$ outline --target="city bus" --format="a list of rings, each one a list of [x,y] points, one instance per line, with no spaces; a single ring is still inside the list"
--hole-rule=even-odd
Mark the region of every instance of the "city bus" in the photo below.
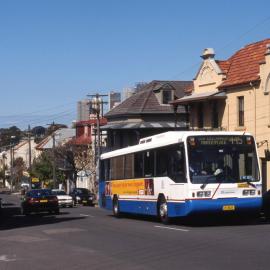
[[[249,215],[258,214],[262,206],[262,186],[256,144],[251,134],[241,132],[185,131],[171,131],[141,139],[139,144],[105,153],[101,155],[99,190],[100,206],[112,211],[117,218],[123,213],[129,213],[158,216],[163,223],[168,224],[172,218],[183,217],[203,213],[207,214],[214,213],[241,213]]]

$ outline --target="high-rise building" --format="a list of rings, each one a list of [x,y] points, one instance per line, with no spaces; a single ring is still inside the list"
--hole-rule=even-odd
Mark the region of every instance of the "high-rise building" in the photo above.
[[[89,110],[89,100],[87,99],[83,99],[85,100],[78,101],[77,104],[77,121],[84,121],[89,120],[90,113]]]
[[[127,87],[123,89],[123,100],[125,100],[130,97],[135,93],[135,88],[131,87]]]
[[[123,98],[122,102],[123,101],[128,98],[135,94],[144,89],[144,87],[148,84],[145,82],[137,82],[134,87],[127,87],[123,89]]]
[[[118,92],[111,91],[109,94],[109,110],[110,110],[114,107],[120,104],[121,102],[121,94],[122,93]]]

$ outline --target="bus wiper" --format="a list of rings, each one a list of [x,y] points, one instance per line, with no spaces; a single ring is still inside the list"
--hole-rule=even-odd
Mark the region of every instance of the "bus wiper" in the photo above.
[[[251,180],[245,180],[246,183],[254,188],[256,188],[256,185],[251,182]]]
[[[211,177],[216,177],[223,173],[223,170],[221,169],[217,169],[214,173],[213,175],[207,177],[205,181],[200,187],[202,189],[204,189],[207,185],[209,183],[209,179],[213,178]]]

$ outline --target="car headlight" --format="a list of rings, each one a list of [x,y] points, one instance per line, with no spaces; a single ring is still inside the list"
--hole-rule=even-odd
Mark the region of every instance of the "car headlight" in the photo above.
[[[250,195],[255,195],[256,191],[254,190],[250,190]]]
[[[76,196],[76,200],[80,200],[80,197],[78,196]]]
[[[244,195],[242,196],[248,196],[249,194],[249,190],[243,190],[242,194]]]
[[[198,191],[197,193],[197,197],[198,197],[200,198],[204,196],[204,191]]]

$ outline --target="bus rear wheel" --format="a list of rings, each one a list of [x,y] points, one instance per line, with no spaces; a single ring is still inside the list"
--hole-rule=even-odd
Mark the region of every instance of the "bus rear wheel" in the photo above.
[[[118,218],[120,217],[120,211],[118,198],[115,196],[113,200],[113,215]]]
[[[158,214],[160,219],[162,223],[166,225],[170,223],[171,220],[169,216],[168,215],[168,205],[166,199],[163,197],[161,197],[158,202]]]

